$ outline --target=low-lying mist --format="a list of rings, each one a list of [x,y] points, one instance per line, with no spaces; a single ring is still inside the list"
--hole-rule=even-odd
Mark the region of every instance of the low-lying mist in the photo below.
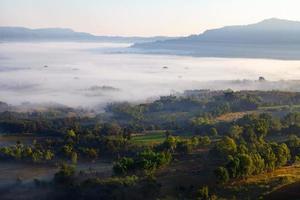
[[[205,89],[218,90],[230,88],[234,90],[276,90],[299,91],[300,81],[296,81],[300,76],[300,61],[249,59],[204,58],[162,55],[149,55],[126,53],[126,49],[131,44],[87,43],[52,43],[0,43],[0,101],[6,102],[13,105],[19,105],[27,101],[33,104],[60,104],[72,107],[96,108],[103,108],[107,103],[124,101],[139,102],[157,98],[162,95],[167,95],[194,89]],[[256,81],[261,76],[265,77],[268,81]]]

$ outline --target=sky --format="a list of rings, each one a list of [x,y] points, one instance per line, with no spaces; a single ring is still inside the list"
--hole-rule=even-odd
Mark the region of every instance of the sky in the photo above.
[[[258,22],[262,20],[274,17],[284,19],[295,20],[300,21],[300,0],[0,0],[0,26],[21,26],[31,28],[40,28],[53,27],[70,28],[76,31],[88,32],[97,35],[147,36],[155,36],[159,35],[172,36],[184,36],[192,34],[198,34],[208,29],[216,28],[228,25],[248,24]]]

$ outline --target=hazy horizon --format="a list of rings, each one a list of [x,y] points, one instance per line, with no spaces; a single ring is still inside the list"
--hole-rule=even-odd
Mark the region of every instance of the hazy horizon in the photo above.
[[[48,0],[39,1],[33,0],[2,0],[0,3],[0,26],[18,26],[32,28],[45,28],[49,27],[70,28],[76,31],[83,32],[87,32],[95,35],[132,36],[185,36],[193,34],[199,34],[208,29],[219,28],[224,26],[255,23],[265,19],[276,18],[300,21],[300,15],[298,11],[300,2],[295,0],[279,0],[275,1],[267,0],[262,1],[256,0],[245,0],[243,1],[233,0],[222,2],[216,0],[212,1],[205,0],[203,1],[191,0],[188,2],[181,0],[150,1],[140,0],[127,0],[123,1],[113,0],[108,1],[104,0],[97,1],[93,0],[88,2],[81,0],[65,0],[61,1],[55,0],[50,1]]]

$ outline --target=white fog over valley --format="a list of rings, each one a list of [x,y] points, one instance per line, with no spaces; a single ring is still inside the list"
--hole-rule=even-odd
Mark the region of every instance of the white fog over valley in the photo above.
[[[91,43],[64,42],[58,43],[50,42],[34,43],[0,43],[0,101],[15,105],[21,104],[25,102],[36,103],[57,103],[77,107],[92,107],[98,105],[104,105],[109,102],[120,101],[140,102],[150,99],[157,98],[161,95],[167,95],[194,89],[224,89],[231,88],[235,90],[246,89],[281,89],[299,91],[299,82],[290,80],[297,80],[300,76],[300,61],[229,58],[206,58],[182,56],[134,54],[127,49],[131,44]],[[255,81],[261,76],[265,77],[268,81],[264,82]]]

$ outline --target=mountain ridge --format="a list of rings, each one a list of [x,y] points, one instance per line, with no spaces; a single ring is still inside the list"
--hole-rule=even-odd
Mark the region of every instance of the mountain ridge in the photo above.
[[[84,32],[78,32],[73,30],[69,28],[43,28],[33,29],[24,27],[12,26],[0,26],[0,41],[4,42],[19,41],[23,42],[30,41],[70,41],[103,42],[126,42],[130,43],[139,42],[151,42],[159,40],[174,39],[175,37],[160,36],[146,37],[132,36],[128,37],[122,36],[99,36]]]
[[[170,40],[159,41],[141,44],[137,43],[132,46],[133,49],[139,49],[146,53],[151,49],[151,53],[155,53],[155,51],[162,53],[197,56],[204,57],[234,57],[257,58],[288,59],[300,59],[300,22],[297,21],[285,20],[275,18],[271,18],[257,23],[245,25],[226,26],[221,28],[208,30],[201,34],[188,36]]]

